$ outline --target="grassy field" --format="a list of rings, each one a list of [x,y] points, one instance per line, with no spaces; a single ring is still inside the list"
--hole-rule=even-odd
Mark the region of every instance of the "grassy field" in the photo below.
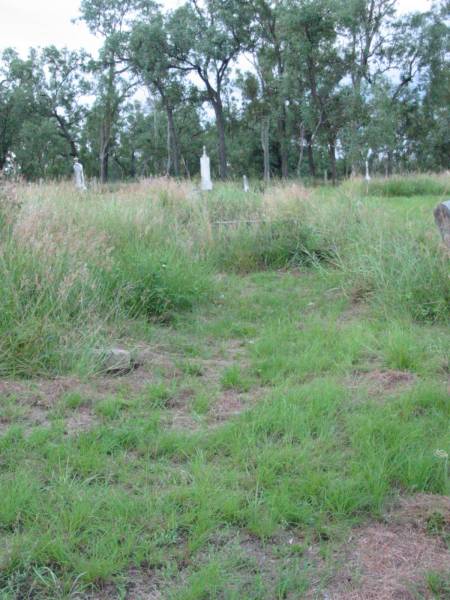
[[[68,184],[4,188],[1,203],[0,271],[0,600],[39,599],[216,600],[450,598],[449,367],[448,363],[450,286],[448,260],[431,214],[450,183],[445,176],[415,182],[374,182],[368,196],[362,183],[310,190],[293,183],[245,195],[233,184],[219,186],[206,198],[187,183],[157,181],[100,188],[78,196]],[[133,352],[136,369],[114,377],[102,370],[101,350],[115,345]]]

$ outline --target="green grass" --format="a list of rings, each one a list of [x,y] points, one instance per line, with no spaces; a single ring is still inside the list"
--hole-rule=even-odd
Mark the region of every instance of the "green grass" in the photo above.
[[[111,274],[118,312],[106,316],[102,311],[111,294],[68,318],[72,304],[56,307],[62,319],[54,323],[37,303],[33,315],[40,328],[56,326],[62,337],[35,347],[2,346],[4,355],[11,350],[3,373],[29,376],[44,372],[78,372],[67,359],[67,343],[95,323],[91,346],[116,338],[125,346],[150,349],[144,366],[124,378],[74,377],[73,387],[47,403],[47,425],[33,424],[33,404],[14,381],[13,392],[0,395],[0,598],[5,600],[89,597],[92,591],[123,599],[134,579],[158,588],[170,600],[299,598],[318,580],[325,590],[342,545],[353,535],[352,528],[379,518],[398,495],[449,494],[448,462],[434,452],[449,452],[450,405],[447,386],[449,334],[446,325],[445,286],[440,287],[441,267],[437,235],[423,242],[424,222],[417,222],[402,200],[375,214],[377,234],[392,213],[386,248],[401,248],[388,255],[369,243],[377,237],[360,219],[367,219],[366,207],[354,207],[346,197],[331,198],[323,192],[324,213],[307,223],[334,253],[289,272],[290,258],[279,272],[258,263],[258,273],[234,268],[210,281],[212,266],[217,260],[217,239],[197,238],[183,256],[173,255],[174,280],[164,278],[163,311],[175,312],[169,323],[148,319],[158,314],[152,307],[155,280],[142,265],[152,264],[156,249],[140,245],[141,264],[133,265],[132,252]],[[226,188],[221,188],[208,202],[214,219],[258,210],[263,200],[255,194],[243,208]],[[119,248],[128,248],[132,230],[118,228],[115,214],[101,213],[98,218]],[[374,388],[370,375],[391,370],[412,375],[405,384]],[[430,573],[423,583],[435,595],[448,593],[446,573]],[[434,309],[423,312],[428,301],[417,293],[403,299],[404,290],[417,290],[413,261],[424,289],[428,286]],[[445,524],[437,512],[427,519],[427,536],[442,536]],[[118,292],[126,278],[143,286],[124,297]],[[77,412],[89,413],[92,423],[76,430]],[[404,264],[413,241],[426,246]],[[178,208],[189,230],[188,206]],[[177,304],[167,290],[192,301]],[[171,195],[160,200],[170,209]],[[184,245],[182,229],[175,243]],[[51,349],[53,361],[41,358]],[[222,414],[231,400],[230,415]],[[435,271],[425,278],[427,267]]]
[[[435,175],[411,175],[409,176],[396,176],[384,179],[375,179],[369,183],[369,194],[374,196],[395,197],[409,197],[430,195],[441,196],[448,194],[450,190],[448,178],[442,176],[437,178]]]

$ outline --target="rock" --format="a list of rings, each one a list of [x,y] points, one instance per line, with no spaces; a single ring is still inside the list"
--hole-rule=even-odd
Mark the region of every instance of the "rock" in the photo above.
[[[443,240],[448,249],[450,250],[450,200],[448,200],[438,205],[434,211],[434,215],[436,224],[440,231]]]
[[[137,365],[129,351],[119,348],[112,348],[110,349],[101,350],[97,353],[100,359],[102,365],[102,369],[105,373],[118,375],[125,374],[133,370]]]

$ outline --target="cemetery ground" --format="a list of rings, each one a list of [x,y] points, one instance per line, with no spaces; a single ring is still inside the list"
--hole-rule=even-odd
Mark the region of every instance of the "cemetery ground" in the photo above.
[[[448,176],[374,181],[367,195],[364,182],[308,190],[291,183],[245,194],[231,184],[219,186],[209,195],[198,194],[190,184],[158,181],[99,188],[80,195],[65,184],[4,188],[2,200],[0,363],[0,599],[67,598],[157,600],[324,598],[343,600],[450,598],[449,404],[449,260],[433,221],[433,209],[448,191]],[[131,353],[130,367],[110,374],[104,365],[105,349],[119,347]]]

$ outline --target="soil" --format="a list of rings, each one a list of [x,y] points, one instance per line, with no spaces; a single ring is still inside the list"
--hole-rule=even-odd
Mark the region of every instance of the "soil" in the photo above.
[[[341,551],[341,555],[345,560],[345,566],[333,576],[326,590],[312,590],[308,598],[318,598],[330,600],[415,600],[419,597],[425,599],[436,597],[427,589],[426,578],[428,572],[449,573],[450,565],[449,537],[450,533],[450,498],[424,494],[419,494],[409,498],[402,499],[397,507],[387,514],[384,522],[375,522],[356,530]],[[438,531],[434,530],[432,525],[435,520],[439,524]]]

